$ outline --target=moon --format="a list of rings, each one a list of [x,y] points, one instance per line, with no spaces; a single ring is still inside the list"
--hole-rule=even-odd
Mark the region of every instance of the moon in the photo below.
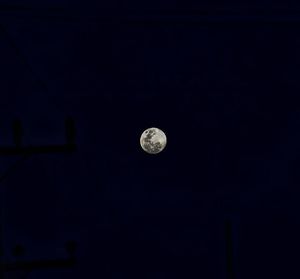
[[[145,130],[142,134],[140,138],[140,144],[143,150],[150,154],[156,154],[161,152],[166,146],[167,142],[167,138],[164,132],[157,128],[153,127]]]

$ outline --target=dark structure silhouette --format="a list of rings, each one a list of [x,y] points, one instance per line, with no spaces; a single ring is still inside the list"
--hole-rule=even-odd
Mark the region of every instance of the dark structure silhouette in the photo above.
[[[236,278],[234,270],[233,251],[233,234],[232,223],[230,220],[226,220],[225,223],[225,232],[226,250],[226,278],[229,279],[234,279]]]
[[[57,259],[47,260],[25,261],[16,260],[15,262],[9,263],[1,263],[1,270],[5,272],[16,271],[31,271],[36,269],[63,268],[68,268],[72,267],[76,264],[76,260],[75,253],[74,253],[69,256],[69,257]],[[17,245],[14,249],[14,254],[15,256],[19,256],[24,255],[24,249],[21,245]]]
[[[22,155],[19,160],[18,160],[6,170],[7,171],[0,176],[0,183],[12,173],[21,164],[31,156],[35,154],[58,153],[70,153],[76,151],[75,130],[75,125],[72,118],[68,117],[65,124],[66,134],[66,143],[59,145],[57,145],[23,146],[22,141],[23,130],[20,118],[13,121],[13,136],[14,146],[0,146],[0,156]],[[30,272],[35,269],[66,268],[73,267],[76,262],[75,251],[76,253],[76,243],[73,241],[68,241],[66,245],[66,250],[69,255],[67,258],[63,259],[42,260],[30,261],[23,261],[19,259],[25,254],[25,248],[19,244],[14,247],[13,251],[13,255],[17,258],[15,262],[5,263],[0,262],[0,279],[4,277],[4,272],[19,271],[23,271]],[[0,252],[1,258],[3,258],[3,244],[2,246],[3,238],[3,224],[0,223],[0,239],[1,243]]]
[[[23,131],[20,119],[13,122],[13,132],[14,146],[0,146],[0,156],[23,155],[27,154],[28,155],[38,154],[51,153],[70,153],[76,151],[76,131],[74,122],[72,118],[68,117],[65,122],[65,127],[66,143],[58,145],[46,145],[26,146],[22,145],[22,139]]]

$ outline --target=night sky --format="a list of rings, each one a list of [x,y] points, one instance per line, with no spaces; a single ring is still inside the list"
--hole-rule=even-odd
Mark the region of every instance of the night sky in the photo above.
[[[0,156],[1,234],[1,279],[37,278],[182,279],[204,278],[208,279],[299,278],[300,220],[300,97],[300,10],[290,2],[272,4],[267,1],[255,1],[246,3],[211,1],[196,4],[186,0],[185,5],[169,1],[148,3],[112,1],[93,3],[89,1],[7,1],[0,1],[0,149],[14,146],[12,123],[18,118],[23,124],[23,147],[45,146],[65,144],[65,120],[72,117],[76,128],[76,152],[32,154],[22,161],[22,154]],[[76,245],[74,267],[6,271],[4,267],[16,262],[28,263],[69,258],[65,246],[69,241]],[[141,133],[148,127],[158,127],[166,133],[168,140],[166,148],[158,155],[150,155],[143,151],[139,142]],[[24,249],[23,255],[15,256],[14,249],[21,245]]]

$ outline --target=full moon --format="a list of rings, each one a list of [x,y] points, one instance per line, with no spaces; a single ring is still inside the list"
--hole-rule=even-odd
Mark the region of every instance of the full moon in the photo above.
[[[154,128],[149,128],[145,130],[142,134],[140,138],[140,144],[144,151],[145,151],[150,154],[155,154],[159,153],[165,148],[167,141],[167,139],[165,133],[161,130],[157,128],[153,127]]]

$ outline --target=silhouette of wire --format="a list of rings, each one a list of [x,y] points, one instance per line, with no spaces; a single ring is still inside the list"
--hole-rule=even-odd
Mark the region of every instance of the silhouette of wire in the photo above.
[[[169,22],[190,23],[194,23],[206,21],[218,22],[235,21],[242,22],[246,21],[263,23],[264,22],[299,22],[300,18],[300,11],[298,6],[292,7],[280,4],[279,5],[267,6],[254,4],[244,5],[223,5],[219,3],[218,5],[200,5],[197,7],[175,8],[171,7],[167,8],[162,6],[154,9],[146,9],[141,7],[131,8],[122,7],[122,9],[118,8],[87,6],[83,8],[74,6],[71,8],[64,5],[43,7],[36,7],[28,5],[18,5],[0,4],[0,13],[4,16],[17,18],[19,17],[42,20],[61,20],[64,22],[69,22],[71,21],[80,22],[84,20],[88,21],[103,22],[110,22],[115,23],[121,21],[139,23],[143,22],[163,24]]]

